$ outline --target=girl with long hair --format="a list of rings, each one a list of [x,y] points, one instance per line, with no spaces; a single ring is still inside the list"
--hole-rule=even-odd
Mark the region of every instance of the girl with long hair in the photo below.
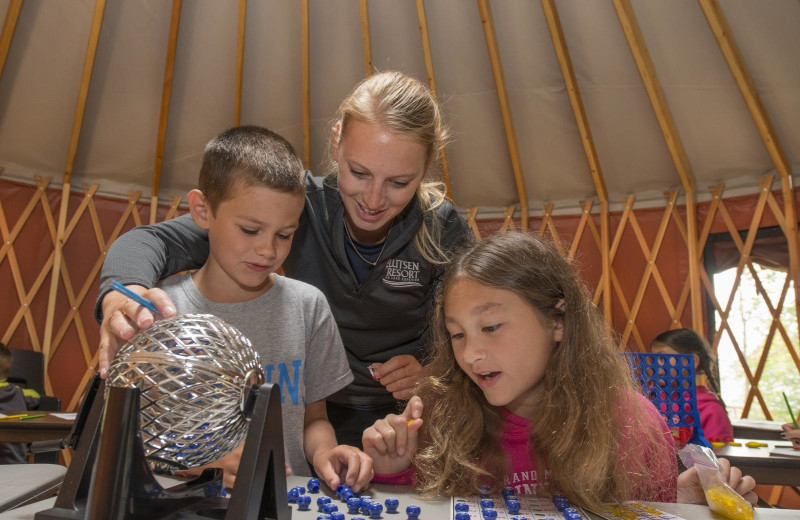
[[[629,499],[676,501],[679,489],[696,492],[697,482],[679,484],[674,441],[659,414],[634,385],[628,365],[617,350],[609,330],[571,266],[553,245],[529,234],[509,233],[490,237],[462,252],[449,267],[438,290],[433,325],[435,338],[433,354],[403,414],[386,416],[363,433],[363,449],[374,459],[375,482],[415,484],[420,493],[432,495],[473,495],[482,484],[497,490],[508,485],[520,494],[564,493],[569,500],[585,507]],[[751,480],[737,490],[746,492]]]

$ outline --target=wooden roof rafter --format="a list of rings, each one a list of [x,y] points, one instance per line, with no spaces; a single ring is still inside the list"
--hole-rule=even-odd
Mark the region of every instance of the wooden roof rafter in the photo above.
[[[11,44],[18,19],[23,4],[23,0],[11,0],[7,8],[6,15],[2,30],[0,33],[0,78],[2,78],[4,67]]]
[[[777,133],[765,108],[723,12],[717,0],[697,0],[700,6],[732,74],[781,180],[785,216],[788,229],[786,235],[789,248],[790,274],[794,284],[796,311],[800,314],[800,239],[798,235],[797,213],[793,186],[791,165],[784,151]],[[800,319],[798,325],[800,332]]]
[[[369,17],[368,0],[359,0],[359,1],[362,35],[362,44],[364,56],[364,60],[365,76],[367,77],[371,75],[373,71],[371,49],[370,28]]]
[[[477,0],[494,79],[508,146],[513,173],[520,202],[521,218],[521,225],[522,231],[527,231],[529,222],[528,198],[523,171],[521,163],[505,80],[490,7],[488,0]]]
[[[158,130],[151,192],[150,223],[155,223],[158,205],[158,195],[160,184],[167,125],[169,110],[176,52],[182,5],[182,0],[173,0],[164,77]]]
[[[609,246],[610,218],[608,207],[608,198],[605,180],[599,160],[583,102],[558,13],[554,0],[541,0],[541,4],[553,43],[557,59],[564,81],[581,140],[600,205],[601,228],[600,233],[601,242],[600,246],[602,267],[603,272],[607,272],[610,268]],[[603,299],[603,310],[606,321],[611,324],[611,304],[610,277],[604,277],[601,282],[607,285],[603,290],[607,297]]]
[[[436,83],[430,43],[429,39],[424,0],[416,0],[416,6],[424,57],[426,68],[427,81],[434,98],[438,100],[438,93]],[[443,183],[445,184],[447,197],[452,201],[452,191],[446,150],[441,150],[440,163]]]
[[[245,40],[246,22],[247,0],[239,0],[236,62],[235,90],[234,111],[234,126],[239,126],[241,122],[241,114],[244,64]]]
[[[105,10],[106,0],[96,0],[91,24],[79,91],[74,117],[63,180],[53,266],[42,348],[45,364],[49,363],[55,306],[55,299],[57,295],[62,261],[62,250],[65,239],[65,231],[71,179],[74,167],[88,94],[91,82],[95,58]],[[46,390],[49,391],[49,376],[45,378]]]
[[[629,0],[613,0],[613,4],[646,91],[665,140],[685,193],[688,229],[689,276],[691,291],[693,328],[702,333],[703,324],[700,281],[696,262],[690,260],[696,257],[697,234],[696,225],[696,185],[689,161],[667,103],[646,44],[631,4]]]

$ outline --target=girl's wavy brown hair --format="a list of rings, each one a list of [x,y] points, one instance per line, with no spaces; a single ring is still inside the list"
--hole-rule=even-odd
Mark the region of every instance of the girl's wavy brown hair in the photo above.
[[[531,439],[540,477],[550,472],[549,482],[542,482],[548,492],[562,491],[572,502],[589,507],[630,498],[647,499],[658,495],[660,467],[648,468],[663,441],[634,386],[629,367],[616,348],[609,329],[570,264],[552,244],[530,234],[510,233],[494,235],[460,253],[449,267],[437,293],[433,326],[434,348],[415,393],[422,398],[424,425],[420,431],[420,447],[413,461],[420,492],[429,495],[472,495],[480,485],[489,485],[496,491],[503,486],[509,465],[501,446],[503,420],[500,408],[489,405],[482,392],[458,366],[444,321],[444,298],[455,280],[467,278],[490,287],[512,291],[533,307],[545,325],[563,319],[563,340],[555,345],[540,386],[541,403],[532,422]],[[628,439],[621,449],[619,440]]]

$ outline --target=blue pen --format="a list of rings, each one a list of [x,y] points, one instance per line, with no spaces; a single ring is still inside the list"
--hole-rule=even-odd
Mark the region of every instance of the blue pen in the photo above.
[[[142,306],[155,313],[160,314],[160,313],[152,302],[144,298],[117,281],[110,278],[101,284],[101,289],[112,289],[125,295]]]

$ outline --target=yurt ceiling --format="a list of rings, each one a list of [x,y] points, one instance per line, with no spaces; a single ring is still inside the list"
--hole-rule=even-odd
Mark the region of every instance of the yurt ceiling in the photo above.
[[[712,183],[724,182],[728,189],[755,189],[754,178],[769,173],[797,172],[800,155],[800,4],[797,0],[541,0],[297,0],[188,0],[180,3],[163,0],[0,0],[5,20],[0,47],[0,176],[26,180],[45,175],[60,183],[67,170],[72,184],[97,183],[101,192],[123,195],[133,188],[149,194],[157,172],[159,197],[179,195],[194,187],[204,146],[212,136],[237,123],[263,125],[287,137],[315,173],[323,173],[329,127],[339,102],[372,64],[371,70],[401,70],[426,83],[432,78],[453,133],[446,157],[453,198],[460,207],[497,208],[525,200],[532,213],[546,201],[571,211],[579,200],[606,198],[615,203],[628,193],[663,203],[662,191],[694,185],[701,197]],[[173,63],[169,36],[176,30]]]

